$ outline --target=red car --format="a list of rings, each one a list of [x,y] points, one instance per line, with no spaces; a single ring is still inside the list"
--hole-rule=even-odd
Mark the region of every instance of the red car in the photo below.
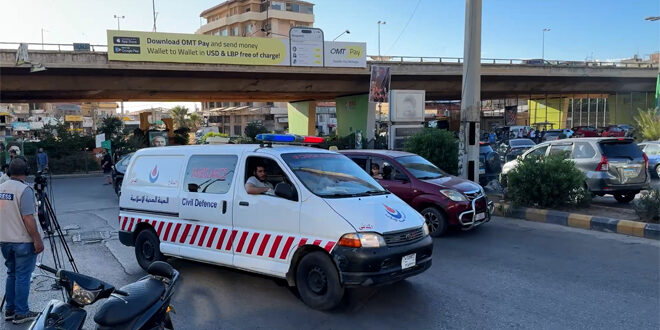
[[[604,129],[602,133],[602,137],[625,137],[625,131],[619,127],[614,125],[611,125]]]
[[[579,126],[572,129],[574,132],[574,137],[599,137],[599,135],[598,131],[595,127],[589,126]]]
[[[490,220],[493,209],[493,202],[489,201],[482,187],[477,183],[447,174],[419,155],[400,151],[382,150],[342,150],[340,152],[351,159],[374,177],[381,185],[413,207],[425,217],[432,236],[437,237],[445,233],[450,226],[459,227],[464,230],[469,230]]]

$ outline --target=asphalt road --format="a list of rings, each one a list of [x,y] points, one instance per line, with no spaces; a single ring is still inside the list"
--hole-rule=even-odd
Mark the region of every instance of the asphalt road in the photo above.
[[[444,238],[435,240],[433,265],[429,271],[391,286],[350,291],[343,305],[334,312],[319,312],[307,308],[286,285],[284,281],[222,267],[181,260],[170,260],[184,278],[172,301],[177,313],[172,316],[176,328],[183,329],[248,329],[265,328],[336,329],[340,328],[373,329],[417,328],[422,329],[490,329],[511,328],[544,329],[660,329],[660,242],[639,238],[501,218],[496,219],[472,232],[453,232]],[[116,238],[118,206],[111,187],[102,185],[102,177],[53,180],[54,201],[61,226],[77,225],[81,229],[68,231],[67,240],[80,271],[121,287],[145,274],[137,265],[132,249],[121,245]],[[62,299],[57,291],[47,291],[51,280],[38,277],[32,283],[31,308],[39,310],[51,299]],[[111,234],[112,238],[84,244],[70,241],[73,234],[82,234],[84,239]],[[85,328],[94,328],[93,315],[98,305],[87,307],[90,314]],[[0,321],[0,329],[22,329],[28,326],[16,326]],[[43,262],[52,265],[51,255],[45,254]],[[6,276],[0,274],[0,284]]]

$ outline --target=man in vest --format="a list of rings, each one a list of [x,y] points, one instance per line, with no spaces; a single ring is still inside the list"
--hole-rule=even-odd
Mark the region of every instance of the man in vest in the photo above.
[[[5,320],[10,320],[15,324],[20,324],[33,320],[39,314],[29,310],[28,301],[31,274],[35,267],[37,255],[44,250],[44,246],[35,217],[37,214],[34,190],[25,182],[28,170],[26,160],[16,156],[9,164],[10,180],[0,184],[0,247],[7,268]]]

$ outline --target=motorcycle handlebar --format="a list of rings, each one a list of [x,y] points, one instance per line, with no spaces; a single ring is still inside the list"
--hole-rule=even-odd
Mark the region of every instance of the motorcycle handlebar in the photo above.
[[[42,269],[51,273],[56,274],[57,272],[57,270],[48,266],[44,265],[40,263],[38,263],[37,266],[38,267]]]

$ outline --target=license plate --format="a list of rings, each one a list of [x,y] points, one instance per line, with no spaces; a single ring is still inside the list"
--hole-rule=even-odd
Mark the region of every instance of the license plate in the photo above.
[[[416,265],[416,255],[414,252],[413,254],[407,255],[402,258],[401,265],[402,269],[406,269],[412,267]]]
[[[476,216],[476,220],[480,220],[484,219],[486,215],[484,214],[486,213],[478,213]]]
[[[633,178],[637,176],[638,174],[636,169],[634,168],[624,168],[624,169],[623,173],[625,178]]]

